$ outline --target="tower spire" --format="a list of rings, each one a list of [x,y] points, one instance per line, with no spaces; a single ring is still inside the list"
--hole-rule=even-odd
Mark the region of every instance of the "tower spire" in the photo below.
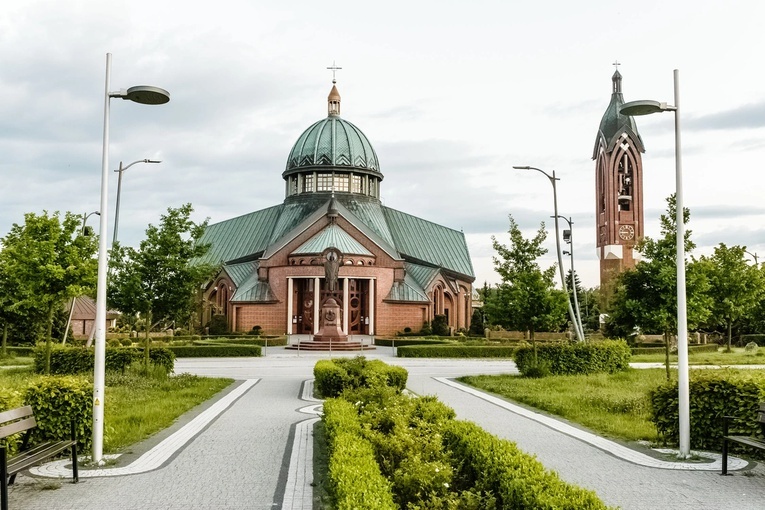
[[[333,76],[332,82],[333,86],[328,97],[328,116],[340,116],[340,102],[341,100],[340,95],[336,87],[336,71],[342,69],[342,67],[337,66],[333,60],[333,65],[326,68],[329,70],[332,70]]]

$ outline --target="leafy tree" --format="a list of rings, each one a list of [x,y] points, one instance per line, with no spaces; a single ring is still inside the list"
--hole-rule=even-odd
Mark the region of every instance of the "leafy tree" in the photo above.
[[[150,343],[149,332],[153,326],[162,322],[176,321],[181,322],[190,316],[193,310],[195,293],[201,284],[210,276],[212,268],[208,266],[191,264],[191,259],[204,255],[209,247],[198,242],[206,227],[207,221],[197,224],[189,219],[193,210],[190,203],[177,208],[168,208],[168,212],[161,217],[159,226],[149,225],[146,231],[146,238],[140,244],[138,249],[116,245],[112,251],[110,283],[108,293],[108,305],[130,315],[141,314],[146,322],[145,353],[145,363],[148,368]]]
[[[634,268],[621,273],[616,281],[616,292],[609,311],[607,334],[626,337],[637,328],[646,332],[655,332],[663,334],[665,339],[667,376],[669,377],[669,354],[671,333],[677,329],[676,213],[675,199],[673,194],[667,200],[667,212],[660,217],[662,237],[655,240],[649,237],[644,238],[637,247],[644,258]],[[688,326],[692,329],[705,321],[709,315],[708,283],[703,265],[693,260],[686,264],[686,297]],[[689,254],[695,246],[690,237],[692,232],[686,229],[684,241],[685,252]],[[690,218],[690,211],[686,208],[683,213],[686,225]],[[688,339],[677,339],[684,342]]]
[[[745,247],[739,246],[728,247],[721,242],[715,249],[711,257],[701,257],[701,262],[705,264],[706,273],[710,283],[711,307],[711,322],[716,325],[725,326],[727,334],[727,351],[731,351],[733,325],[741,319],[757,305],[765,292],[765,283],[762,272],[755,266],[749,265],[745,258]]]
[[[3,302],[3,317],[5,324],[26,322],[30,330],[38,332],[43,330],[46,341],[46,371],[49,371],[50,353],[55,319],[67,301],[93,287],[96,281],[97,262],[94,257],[98,245],[93,237],[79,235],[81,217],[67,212],[62,219],[57,211],[51,216],[45,211],[41,215],[26,213],[24,225],[14,224],[2,242],[3,249],[0,253],[0,265],[2,269],[0,279],[0,298]]]
[[[526,240],[511,214],[509,221],[510,245],[503,245],[492,236],[493,246],[498,256],[493,258],[495,269],[503,281],[484,297],[486,312],[492,323],[499,324],[509,329],[528,331],[533,344],[535,331],[560,329],[566,322],[565,316],[567,308],[565,292],[554,289],[555,264],[542,272],[536,260],[548,251],[542,246],[547,236],[543,222],[534,237]]]

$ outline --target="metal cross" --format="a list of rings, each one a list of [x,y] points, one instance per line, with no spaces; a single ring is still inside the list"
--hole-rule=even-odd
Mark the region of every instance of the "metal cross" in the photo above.
[[[617,70],[618,70],[618,66],[621,65],[618,61],[617,59],[612,65],[614,65]]]
[[[332,79],[333,84],[336,83],[336,77],[335,75],[337,70],[341,70],[343,68],[336,66],[336,64],[334,60],[333,61],[333,65],[326,68],[329,70],[332,70],[333,76],[333,81]]]

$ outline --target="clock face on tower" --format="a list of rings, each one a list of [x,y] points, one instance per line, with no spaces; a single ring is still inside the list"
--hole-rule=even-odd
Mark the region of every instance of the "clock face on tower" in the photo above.
[[[619,228],[619,237],[624,240],[631,240],[635,237],[635,232],[633,226],[629,225],[621,225]]]

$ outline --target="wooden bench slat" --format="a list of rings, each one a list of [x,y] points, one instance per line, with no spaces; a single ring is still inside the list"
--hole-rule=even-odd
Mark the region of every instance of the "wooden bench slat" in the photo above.
[[[723,439],[736,442],[749,446],[762,449],[765,449],[765,442],[753,437],[749,436],[727,436]]]
[[[28,430],[36,426],[36,421],[33,415],[24,419],[10,423],[10,424],[0,427],[0,438],[4,438],[14,434]]]
[[[0,423],[12,421],[29,416],[33,416],[33,411],[31,406],[25,406],[13,409],[5,411],[0,413]]]
[[[20,453],[8,462],[8,475],[20,472],[60,453],[72,446],[73,442],[72,440],[53,443],[48,443],[38,446],[31,450],[27,450]]]

